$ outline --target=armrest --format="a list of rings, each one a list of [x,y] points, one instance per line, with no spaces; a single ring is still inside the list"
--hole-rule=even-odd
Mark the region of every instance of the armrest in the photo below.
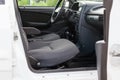
[[[34,35],[41,34],[41,31],[39,29],[32,27],[23,27],[23,29],[27,35]]]

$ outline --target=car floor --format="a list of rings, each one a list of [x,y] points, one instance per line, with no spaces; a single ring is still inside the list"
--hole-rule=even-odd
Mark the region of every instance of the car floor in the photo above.
[[[96,57],[93,53],[93,55],[84,56],[80,56],[78,55],[73,59],[67,63],[69,69],[70,68],[75,68],[88,67],[96,67]]]
[[[92,54],[94,55],[84,56],[80,56],[79,53],[76,57],[71,60],[57,66],[49,68],[39,68],[39,70],[52,70],[63,69],[67,69],[80,68],[91,68],[89,67],[93,68],[91,67],[96,67],[96,55]]]

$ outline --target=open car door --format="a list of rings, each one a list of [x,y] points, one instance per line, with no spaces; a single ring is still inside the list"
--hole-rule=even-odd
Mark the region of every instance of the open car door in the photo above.
[[[119,46],[117,45],[110,45],[112,44],[116,44],[113,42],[118,42],[118,36],[117,38],[118,32],[117,34],[116,29],[119,33],[118,24],[116,25],[114,25],[118,15],[117,16],[116,13],[118,14],[120,13],[117,13],[117,11],[119,9],[115,9],[115,7],[113,6],[114,8],[112,8],[112,4],[113,3],[116,7],[116,3],[119,4],[120,2],[119,0],[114,0],[114,3],[113,0],[104,0],[104,9],[105,7],[104,16],[104,40],[98,41],[96,44],[97,61],[98,76],[98,80],[120,80],[120,78],[120,77],[115,74],[119,74],[112,69],[114,69],[113,65],[114,64],[115,64],[114,66],[119,64],[115,62],[118,62],[120,58],[119,59],[117,55],[116,60],[115,57],[109,57],[114,55],[111,55],[110,49],[113,50],[112,53],[113,51],[114,53],[114,48],[116,48],[116,46]],[[112,46],[114,46],[114,47],[113,49],[109,48]],[[115,70],[119,72],[120,75],[120,70]],[[115,12],[113,9],[117,10]],[[111,11],[111,7],[112,9],[112,12]],[[116,17],[114,16],[116,15]],[[113,64],[111,64],[112,62]],[[117,78],[118,76],[119,78]]]
[[[118,34],[120,34],[120,26],[119,28],[120,24],[120,21],[119,23],[120,14],[119,16],[120,12],[119,10],[120,4],[120,0],[113,0],[113,3],[110,16],[110,23],[109,36],[108,51],[108,55],[107,68],[107,72],[108,80],[120,80],[120,74],[119,76],[120,72],[120,37],[118,37]]]

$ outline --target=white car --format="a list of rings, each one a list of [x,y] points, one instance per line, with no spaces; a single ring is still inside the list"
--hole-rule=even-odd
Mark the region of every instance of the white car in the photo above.
[[[51,3],[49,0],[43,1],[39,1],[29,0],[25,4],[25,0],[0,0],[0,37],[1,35],[0,44],[0,79],[3,80],[120,80],[120,68],[119,70],[120,64],[120,40],[119,36],[120,32],[120,27],[119,29],[120,24],[119,20],[120,16],[119,6],[120,0],[103,0],[105,1],[99,0],[55,0]]]

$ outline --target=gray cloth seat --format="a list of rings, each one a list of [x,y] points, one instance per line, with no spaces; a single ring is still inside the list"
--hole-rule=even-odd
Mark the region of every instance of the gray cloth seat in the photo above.
[[[39,39],[45,41],[50,41],[60,39],[60,36],[54,33],[50,33],[52,34],[47,34],[37,37],[31,39]]]
[[[48,33],[50,34],[44,34],[46,35],[39,36],[32,38],[29,39],[39,39],[45,41],[50,41],[60,39],[60,36],[58,34],[52,33]],[[39,29],[32,27],[23,27],[23,29],[27,35],[38,35],[42,33]]]
[[[46,35],[38,36],[30,39],[39,39],[45,41],[50,41],[60,39],[60,36],[58,34],[52,33],[48,33],[50,34],[44,34]],[[23,27],[23,29],[27,35],[38,35],[42,33],[39,29],[32,27]]]
[[[31,65],[35,65],[33,64],[34,62],[34,60],[40,63],[39,67],[50,67],[55,66],[62,63],[67,62],[65,61],[69,60],[75,56],[76,56],[77,53],[79,53],[79,51],[77,47],[71,42],[65,39],[60,39],[52,41],[46,41],[44,42],[40,40],[36,40],[29,42],[28,41],[28,40],[24,31],[22,27],[22,23],[20,14],[18,8],[16,0],[14,0],[15,10],[16,17],[18,24],[22,39],[24,47],[26,54],[30,61]],[[33,59],[32,61],[30,60]]]
[[[59,64],[63,63],[71,59],[76,56],[79,52],[79,49],[76,47],[77,46],[68,40],[64,39],[60,39],[52,41],[42,41],[38,39],[36,39],[32,41],[28,43],[29,42],[26,42],[28,40],[25,40],[25,45],[28,47],[26,47],[27,49],[27,55],[35,59],[35,61],[39,62],[40,63],[39,67],[50,67],[55,66]],[[33,63],[30,65],[37,65],[35,62],[35,64]],[[25,38],[23,39],[26,39],[25,34],[24,35]]]
[[[40,61],[40,67],[48,67],[55,66],[66,61],[71,59],[72,58],[76,56],[76,55],[79,51],[77,47],[71,42],[65,39],[57,39],[59,40],[51,41],[44,43],[40,42],[43,44],[46,44],[44,45],[35,45],[39,43],[39,41],[30,43],[31,48],[32,46],[31,50],[28,51],[28,54],[33,57],[39,61]],[[33,49],[34,45],[36,49]]]

